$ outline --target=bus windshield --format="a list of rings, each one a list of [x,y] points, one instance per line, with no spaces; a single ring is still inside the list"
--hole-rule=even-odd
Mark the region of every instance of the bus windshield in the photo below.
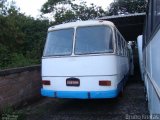
[[[103,53],[107,52],[109,53],[113,52],[112,35],[112,31],[110,27],[104,26],[91,26],[89,27],[81,27],[77,28],[76,37],[75,50],[75,54],[88,54]]]
[[[71,28],[69,29],[64,29],[60,30],[52,31],[48,33],[47,39],[44,52],[44,56],[56,56],[67,55],[71,55],[72,51],[73,42],[74,30],[75,29]]]

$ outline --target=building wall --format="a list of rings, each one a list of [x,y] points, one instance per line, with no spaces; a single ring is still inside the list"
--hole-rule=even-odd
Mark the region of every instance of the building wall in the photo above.
[[[11,106],[19,106],[27,104],[31,101],[36,100],[40,98],[41,98],[40,92],[41,84],[41,76],[40,67],[39,65],[37,66],[25,67],[23,68],[11,69],[0,71],[0,110],[1,110],[6,107]]]

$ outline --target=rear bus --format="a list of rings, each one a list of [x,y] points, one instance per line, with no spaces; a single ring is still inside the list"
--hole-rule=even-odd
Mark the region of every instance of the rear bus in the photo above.
[[[123,67],[123,62],[119,64],[119,60],[117,60],[117,56],[115,55],[116,51],[116,44],[115,39],[114,26],[111,22],[103,21],[87,21],[83,22],[68,23],[56,26],[49,28],[43,56],[42,59],[42,81],[43,87],[41,90],[41,94],[44,96],[58,98],[70,98],[85,99],[108,98],[113,98],[117,96],[123,86],[123,82],[121,82],[124,76],[120,74],[120,67]]]

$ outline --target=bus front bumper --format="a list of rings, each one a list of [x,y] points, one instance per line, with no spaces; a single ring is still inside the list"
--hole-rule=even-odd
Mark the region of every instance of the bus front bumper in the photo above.
[[[101,99],[106,98],[114,98],[118,96],[119,90],[115,90],[103,91],[88,91],[90,92],[84,91],[57,91],[49,90],[41,89],[41,95],[47,97],[59,98],[63,98],[78,99],[99,99],[103,98]]]

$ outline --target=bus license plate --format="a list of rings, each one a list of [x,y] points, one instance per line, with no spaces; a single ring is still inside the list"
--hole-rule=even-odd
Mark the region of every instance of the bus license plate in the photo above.
[[[76,78],[68,78],[70,79],[66,79],[66,85],[69,86],[78,86],[76,87],[80,86],[80,80]]]

